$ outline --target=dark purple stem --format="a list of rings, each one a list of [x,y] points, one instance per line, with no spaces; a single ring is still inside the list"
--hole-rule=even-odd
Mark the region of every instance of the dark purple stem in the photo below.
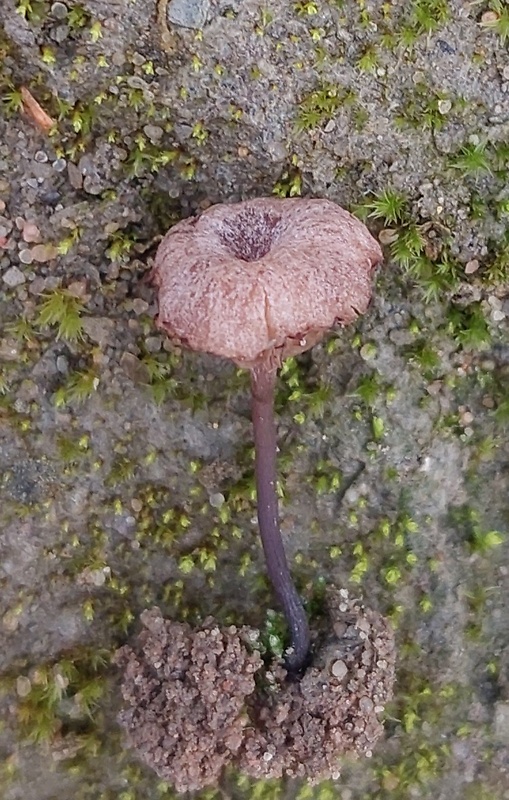
[[[285,662],[289,672],[295,674],[302,670],[306,665],[310,647],[310,636],[307,618],[300,598],[293,582],[285,555],[279,524],[276,484],[277,476],[276,467],[277,438],[274,417],[274,393],[276,381],[276,370],[261,366],[252,369],[252,418],[254,431],[258,521],[268,574],[277,597],[282,607],[290,630],[293,653]]]

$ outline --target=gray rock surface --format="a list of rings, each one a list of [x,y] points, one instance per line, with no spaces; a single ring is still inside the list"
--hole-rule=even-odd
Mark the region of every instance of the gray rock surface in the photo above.
[[[142,800],[174,796],[124,748],[115,719],[121,699],[110,653],[132,639],[142,610],[157,604],[166,618],[193,623],[212,613],[221,624],[258,626],[275,647],[282,645],[279,620],[265,612],[272,603],[256,531],[247,375],[226,362],[176,348],[155,329],[156,299],[149,278],[156,243],[172,224],[215,203],[268,195],[325,197],[361,214],[385,248],[374,301],[366,317],[284,366],[277,394],[283,533],[292,568],[318,630],[323,583],[345,588],[394,622],[398,652],[396,697],[386,715],[386,737],[369,759],[343,766],[341,781],[312,788],[298,783],[245,783],[229,774],[216,795],[234,800],[347,800],[504,800],[509,796],[507,722],[509,643],[509,508],[508,501],[509,349],[508,80],[504,5],[414,0],[407,3],[236,1],[215,3],[200,30],[169,23],[165,1],[85,0],[77,4],[2,0],[0,18],[0,277],[16,277],[14,286],[0,280],[0,779],[4,800]],[[54,135],[43,131],[36,105],[21,109],[21,86],[58,125]],[[25,243],[22,234],[28,222],[40,230],[40,243]]]
[[[210,15],[211,9],[211,4],[209,0],[170,0],[167,9],[167,17],[169,22],[175,25],[197,30],[201,30],[206,23]]]

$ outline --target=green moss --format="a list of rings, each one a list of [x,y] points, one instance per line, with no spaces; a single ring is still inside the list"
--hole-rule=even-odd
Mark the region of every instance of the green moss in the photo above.
[[[491,174],[490,159],[487,150],[487,146],[486,142],[481,142],[476,144],[469,143],[463,146],[456,155],[451,158],[450,165],[451,167],[458,170],[464,177],[470,176],[477,178],[486,173]]]
[[[492,11],[494,16],[488,20],[480,19],[480,25],[486,29],[494,32],[500,37],[501,45],[504,46],[509,40],[509,9],[503,0],[492,0],[488,4],[487,10]]]
[[[43,295],[43,300],[39,306],[36,325],[42,328],[52,327],[56,329],[57,340],[61,338],[70,342],[76,342],[83,338],[83,329],[82,316],[84,309],[84,304],[79,298],[66,289],[59,288]]]
[[[389,187],[382,190],[379,194],[368,200],[354,207],[353,212],[362,219],[370,218],[383,220],[386,225],[399,224],[403,222],[408,216],[407,200],[404,195],[392,188]]]
[[[482,273],[483,282],[489,286],[499,287],[506,287],[509,283],[509,233],[507,233],[502,241],[498,241],[494,244],[490,261]]]
[[[22,738],[30,742],[39,742],[53,738],[58,734],[90,734],[95,726],[101,700],[106,689],[105,679],[111,655],[105,650],[81,648],[70,652],[55,662],[41,664],[31,669],[24,690],[28,693],[17,701],[17,718]]]
[[[31,24],[36,25],[43,22],[49,12],[49,2],[46,0],[16,0],[16,13],[17,13]]]
[[[94,370],[90,370],[83,372],[76,372],[69,375],[64,385],[55,392],[54,399],[55,407],[60,408],[72,404],[82,404],[97,390],[99,383],[99,378]]]
[[[459,346],[468,350],[481,350],[486,348],[491,342],[491,334],[486,320],[486,316],[480,302],[474,302],[463,308],[453,303],[449,306],[447,313],[447,333],[451,335]]]
[[[294,155],[291,160],[291,166],[283,171],[279,179],[274,186],[272,193],[279,197],[294,197],[302,195],[302,176],[298,164],[298,158]]]
[[[296,131],[301,132],[310,130],[325,123],[334,117],[339,108],[351,105],[355,99],[355,95],[352,91],[338,85],[328,84],[323,84],[302,99],[299,104],[299,110],[296,122]]]
[[[331,460],[327,459],[320,459],[316,465],[313,475],[307,478],[308,483],[311,485],[318,495],[335,493],[340,489],[343,479],[341,472]]]
[[[451,508],[450,514],[451,522],[461,534],[462,539],[467,545],[471,553],[476,553],[482,555],[487,555],[490,551],[499,547],[505,540],[505,536],[501,531],[486,529],[482,522],[480,513],[475,509],[467,505]]]

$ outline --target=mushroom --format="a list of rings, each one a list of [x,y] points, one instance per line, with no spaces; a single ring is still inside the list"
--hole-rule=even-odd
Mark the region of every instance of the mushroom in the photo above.
[[[159,289],[159,326],[175,341],[191,349],[225,357],[251,371],[252,419],[254,432],[258,522],[269,577],[288,624],[292,643],[285,667],[294,677],[306,667],[311,646],[307,617],[289,570],[280,531],[276,490],[277,437],[274,416],[274,394],[277,372],[284,358],[304,352],[320,340],[333,326],[351,323],[366,310],[371,296],[373,268],[382,260],[381,249],[364,224],[336,204],[324,199],[288,199],[260,198],[238,203],[211,206],[199,216],[180,221],[165,235],[156,254],[153,278]]]

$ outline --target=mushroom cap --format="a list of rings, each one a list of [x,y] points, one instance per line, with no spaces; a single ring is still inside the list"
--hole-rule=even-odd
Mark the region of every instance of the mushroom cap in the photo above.
[[[346,325],[366,311],[371,295],[373,269],[382,259],[381,249],[364,224],[333,202],[323,199],[298,199],[259,198],[238,203],[211,206],[199,216],[179,221],[164,237],[156,254],[153,279],[159,290],[159,326],[178,342],[192,349],[230,358],[240,366],[251,368],[261,363],[280,364],[284,358],[309,349],[335,324]]]

